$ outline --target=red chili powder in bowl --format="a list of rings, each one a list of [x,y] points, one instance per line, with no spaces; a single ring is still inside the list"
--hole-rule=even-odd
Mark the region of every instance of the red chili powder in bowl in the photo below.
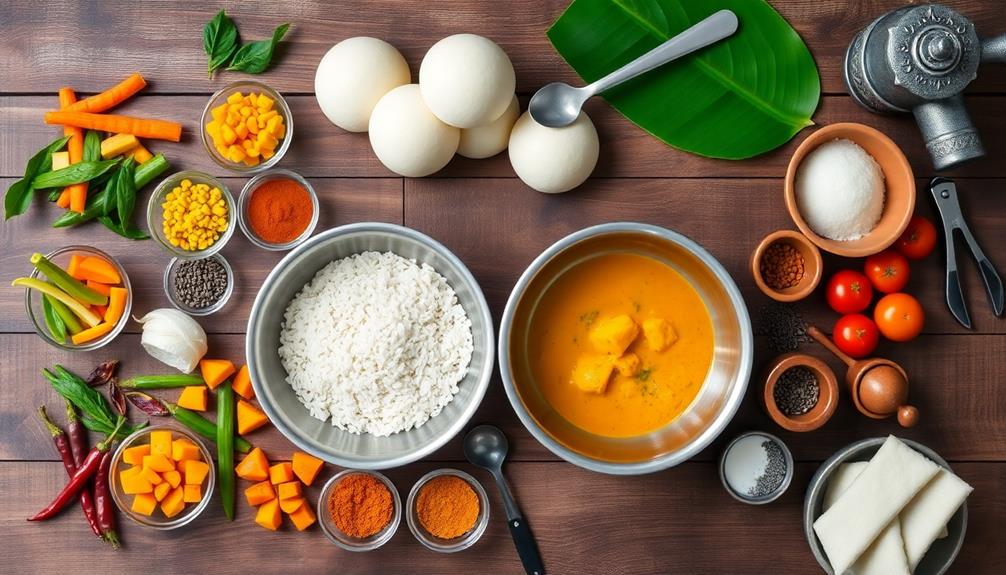
[[[311,198],[307,190],[297,181],[287,178],[279,178],[264,182],[252,192],[246,212],[247,222],[253,233],[264,242],[275,244],[284,244],[294,241],[307,229],[312,219],[314,210]]]

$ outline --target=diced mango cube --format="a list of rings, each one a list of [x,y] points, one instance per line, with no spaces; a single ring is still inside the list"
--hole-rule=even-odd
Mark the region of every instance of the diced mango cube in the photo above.
[[[194,503],[198,502],[202,499],[201,486],[197,485],[188,484],[183,486],[183,502],[188,503]]]
[[[275,485],[292,481],[295,477],[293,471],[291,462],[281,462],[270,467],[269,470],[271,483]]]
[[[155,430],[150,433],[150,455],[162,455],[166,457],[171,457],[171,449],[172,435],[169,430]]]
[[[187,460],[183,462],[184,484],[201,485],[208,474],[209,470],[209,466],[206,462],[194,460]]]
[[[143,444],[127,448],[123,452],[122,461],[127,464],[137,466],[142,465],[142,458],[145,456],[150,454],[150,444]]]
[[[623,314],[599,321],[595,327],[590,331],[589,338],[591,343],[598,352],[611,355],[616,357],[621,356],[638,335],[639,329],[635,322],[627,315]]]
[[[571,378],[573,384],[583,391],[591,393],[602,394],[606,389],[609,380],[614,369],[614,360],[608,355],[583,355],[577,361],[574,367]]]
[[[649,348],[653,351],[658,352],[663,352],[674,344],[679,339],[672,323],[664,319],[654,318],[643,321],[643,332]]]
[[[184,491],[181,486],[173,489],[160,503],[161,510],[167,518],[172,518],[183,510],[185,506],[184,497]]]
[[[229,104],[237,104],[242,102],[244,96],[241,92],[237,91],[229,95],[226,101]]]
[[[152,515],[153,512],[157,505],[157,500],[153,494],[149,493],[142,493],[135,496],[132,501],[131,510],[137,513],[148,516]]]

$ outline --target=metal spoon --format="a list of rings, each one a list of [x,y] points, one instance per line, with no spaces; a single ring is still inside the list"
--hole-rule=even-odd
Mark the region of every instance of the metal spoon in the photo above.
[[[551,83],[539,89],[530,100],[529,113],[535,121],[547,127],[559,128],[571,124],[576,120],[585,101],[591,97],[671,61],[730,36],[738,29],[738,19],[731,10],[720,10],[657,47],[604,77],[582,88],[576,88],[561,82]]]
[[[508,440],[500,429],[491,425],[481,425],[472,429],[466,436],[464,442],[464,452],[468,462],[491,472],[501,493],[508,520],[508,526],[525,571],[529,575],[545,575],[544,567],[533,536],[512,495],[508,485],[502,473],[502,465],[508,451]]]

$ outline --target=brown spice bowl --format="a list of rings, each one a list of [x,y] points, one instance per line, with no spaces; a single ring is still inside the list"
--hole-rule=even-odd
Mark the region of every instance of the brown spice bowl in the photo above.
[[[872,127],[855,123],[838,123],[825,126],[813,133],[800,144],[790,160],[785,179],[784,193],[786,206],[793,221],[808,239],[823,250],[840,256],[851,257],[863,257],[878,253],[893,244],[905,230],[914,212],[916,193],[915,182],[911,165],[899,147],[888,137]],[[885,203],[880,221],[870,233],[856,240],[844,241],[833,240],[817,235],[802,217],[798,208],[795,193],[796,172],[804,158],[813,150],[822,144],[837,139],[847,139],[859,145],[877,161],[885,177]]]
[[[831,418],[837,408],[839,393],[837,379],[832,369],[820,359],[809,355],[797,353],[788,353],[777,358],[770,364],[770,368],[765,378],[764,390],[761,398],[763,407],[776,424],[789,431],[800,432],[812,431],[821,427]],[[776,404],[774,397],[775,385],[783,373],[794,367],[805,367],[815,374],[819,387],[819,396],[817,404],[808,412],[802,415],[790,416],[783,413]]]
[[[759,244],[754,251],[751,258],[751,270],[756,284],[763,293],[774,300],[782,302],[791,302],[803,299],[812,293],[818,285],[823,275],[823,263],[820,251],[815,245],[802,234],[789,230],[778,230],[765,237]],[[796,249],[804,258],[804,274],[800,282],[793,286],[780,290],[776,290],[767,284],[761,272],[761,263],[766,250],[775,243],[781,243],[789,245]]]

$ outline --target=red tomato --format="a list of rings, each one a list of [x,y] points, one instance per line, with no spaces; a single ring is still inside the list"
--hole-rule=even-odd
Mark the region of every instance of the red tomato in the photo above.
[[[861,312],[867,308],[872,300],[873,292],[869,279],[862,273],[852,270],[842,270],[833,275],[829,281],[826,290],[827,301],[831,308],[841,314],[849,314]]]
[[[925,217],[916,215],[911,219],[907,228],[895,244],[895,248],[906,257],[913,260],[919,260],[928,256],[934,249],[937,243],[937,230],[933,223]]]
[[[835,324],[833,332],[833,339],[838,348],[853,358],[861,358],[867,356],[875,350],[879,341],[878,328],[874,321],[861,314],[850,314],[842,317]]]
[[[889,340],[900,342],[912,340],[920,334],[924,325],[925,316],[923,308],[916,298],[908,294],[902,293],[894,293],[885,296],[878,301],[874,313],[874,318],[881,333]]]
[[[865,262],[864,270],[874,287],[879,291],[885,293],[891,293],[901,291],[907,284],[909,280],[909,262],[904,256],[896,251],[889,249],[868,257]]]

